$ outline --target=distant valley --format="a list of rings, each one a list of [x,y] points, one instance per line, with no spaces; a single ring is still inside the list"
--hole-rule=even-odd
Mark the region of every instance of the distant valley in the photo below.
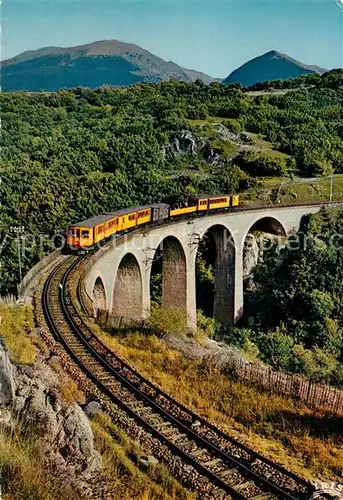
[[[166,61],[159,57],[136,45],[114,40],[107,40],[69,48],[55,47],[47,47],[33,51],[27,51],[17,56],[2,62],[2,68],[1,83],[3,91],[55,91],[62,88],[87,87],[96,88],[102,85],[121,86],[127,86],[142,82],[158,82],[171,79],[188,82],[199,80],[207,84],[217,81],[222,81],[227,84],[240,83],[244,86],[249,86],[260,81],[284,79],[310,73],[322,73],[327,71],[319,67],[306,65],[299,62],[286,55],[275,51],[271,51],[249,61],[234,71],[225,79],[214,78],[199,71],[184,68],[172,61]]]

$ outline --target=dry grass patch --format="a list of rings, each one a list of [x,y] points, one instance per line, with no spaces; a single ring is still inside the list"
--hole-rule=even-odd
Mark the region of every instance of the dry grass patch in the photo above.
[[[130,500],[134,499],[141,500],[170,500],[175,499],[186,500],[190,500],[194,499],[193,495],[186,490],[171,476],[166,468],[159,464],[155,466],[150,466],[144,473],[139,467],[139,460],[144,454],[139,444],[133,441],[129,438],[113,423],[109,417],[104,414],[97,414],[93,418],[91,423],[95,440],[95,446],[101,454],[103,459],[104,474],[108,479],[113,500],[119,499]]]
[[[342,480],[343,458],[343,418],[328,415],[309,409],[305,404],[275,395],[270,395],[256,388],[245,385],[238,381],[230,379],[230,374],[207,362],[192,362],[184,357],[179,351],[169,349],[164,342],[153,335],[149,336],[140,333],[112,336],[103,332],[98,334],[105,344],[136,367],[144,375],[156,382],[162,389],[176,397],[180,401],[197,410],[200,414],[223,427],[233,436],[244,441],[255,449],[272,458],[308,478]]]
[[[49,362],[49,366],[56,372],[58,376],[59,386],[59,393],[61,397],[66,403],[71,404],[77,403],[78,404],[83,404],[85,401],[85,396],[83,392],[79,389],[77,384],[65,371],[59,362],[56,358],[52,358]]]
[[[21,436],[20,433],[15,431],[10,434],[0,428],[0,469],[2,500],[9,500],[17,499],[34,500],[73,500],[77,498],[77,494],[69,485],[64,485],[60,478],[58,479],[52,476],[47,469],[46,464],[39,448],[39,441],[33,436]]]
[[[0,337],[2,337],[9,351],[10,359],[14,362],[21,364],[31,364],[35,362],[37,354],[37,347],[39,343],[39,339],[33,332],[34,324],[32,307],[3,301],[0,304],[0,315],[1,319],[0,328]]]

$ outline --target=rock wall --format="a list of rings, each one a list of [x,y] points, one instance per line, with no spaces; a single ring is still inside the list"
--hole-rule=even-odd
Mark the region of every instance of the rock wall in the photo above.
[[[18,366],[11,363],[4,345],[0,341],[0,426],[10,429],[20,422],[21,428],[29,428],[40,439],[43,455],[51,471],[81,493],[79,498],[104,498],[99,494],[94,492],[94,484],[100,483],[96,479],[101,471],[102,461],[100,454],[94,449],[94,439],[89,420],[79,405],[65,403],[59,392],[59,380],[55,371],[45,362],[41,360],[30,366]]]
[[[252,234],[248,234],[245,244],[244,248],[243,263],[243,277],[245,278],[251,275],[253,268],[257,265],[259,258],[260,253],[259,240]]]

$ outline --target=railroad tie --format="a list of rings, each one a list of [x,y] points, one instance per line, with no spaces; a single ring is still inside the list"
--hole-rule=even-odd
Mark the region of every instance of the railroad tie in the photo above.
[[[171,423],[169,422],[161,422],[163,423],[158,423],[157,426],[159,430],[162,430],[167,428],[171,426]]]
[[[217,466],[216,465],[222,464],[222,460],[220,458],[216,458],[218,459],[214,459],[203,463],[207,467]]]
[[[193,457],[194,458],[195,458],[202,455],[207,453],[207,450],[200,448],[201,449],[197,449],[193,451],[189,452],[189,455]]]
[[[233,475],[237,475],[239,474],[238,470],[234,468],[229,468],[231,469],[227,469],[218,473],[220,477],[224,478],[225,477]]]
[[[255,484],[250,481],[246,481],[246,482],[238,484],[238,485],[233,486],[233,489],[239,492],[244,489],[250,486],[255,486],[253,485]]]
[[[259,495],[250,498],[250,500],[274,500],[278,498],[273,494],[271,493],[266,492],[268,493],[257,494]]]
[[[168,439],[172,440],[173,442],[177,442],[179,444],[183,444],[179,442],[182,439],[187,437],[186,434],[181,433],[183,434],[177,433],[179,434],[169,434],[167,435]],[[188,437],[185,442],[189,442],[189,441]],[[174,428],[173,430],[175,430]]]

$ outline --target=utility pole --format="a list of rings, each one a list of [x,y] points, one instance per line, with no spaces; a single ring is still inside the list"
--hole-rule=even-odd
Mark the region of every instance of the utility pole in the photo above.
[[[333,178],[334,172],[332,171],[330,178],[330,196],[329,200],[331,204],[332,201],[333,193]]]
[[[281,200],[279,200],[279,196],[282,188],[286,183],[290,183],[292,179],[287,179],[281,182],[277,192],[276,199],[276,203],[280,203]]]
[[[19,266],[19,274],[20,284],[22,281],[22,276],[21,257],[21,245],[20,241],[21,237],[20,235],[24,233],[25,229],[24,226],[11,226],[10,229],[10,231],[12,231],[16,233],[17,241],[18,260]]]

